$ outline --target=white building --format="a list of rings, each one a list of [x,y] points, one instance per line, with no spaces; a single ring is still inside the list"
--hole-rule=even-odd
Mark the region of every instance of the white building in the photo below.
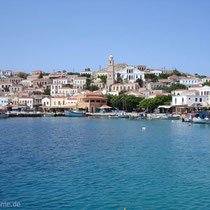
[[[138,79],[142,79],[143,81],[145,80],[144,73],[144,72],[138,69],[133,66],[128,66],[123,69],[116,72],[115,73],[115,79],[117,79],[117,74],[119,73],[122,79],[124,80],[128,80],[128,82],[134,82]]]
[[[6,106],[8,103],[8,97],[6,96],[0,96],[0,106]]]
[[[179,81],[180,83],[181,84],[182,84],[190,88],[193,87],[197,86],[199,83],[199,79],[198,78],[188,77],[182,77],[182,79],[181,77]]]
[[[70,96],[74,95],[78,93],[78,89],[77,88],[63,87],[59,89],[58,90],[58,94],[57,92],[56,96]]]
[[[56,96],[57,92],[58,94],[58,89],[61,89],[62,88],[62,84],[60,83],[54,83],[56,84],[51,84],[51,91],[50,95],[52,96]]]
[[[53,84],[56,84],[60,83],[64,85],[66,84],[70,84],[70,80],[67,78],[55,78],[57,79],[53,79]]]
[[[209,82],[210,82],[210,77],[204,77],[206,78],[202,78],[202,83]]]
[[[28,107],[33,108],[33,97],[20,97],[18,100],[19,105],[30,106]]]
[[[210,86],[206,86],[202,87],[198,89],[199,95],[210,95]]]
[[[92,75],[92,73],[90,69],[85,69],[84,71],[80,72],[80,75],[85,74]]]
[[[83,88],[86,83],[86,77],[78,77],[73,80],[74,87],[78,88],[83,89]]]
[[[156,75],[156,76],[160,76],[158,75],[162,74],[162,71],[160,70],[151,70],[150,72]]]
[[[182,95],[178,95],[176,96],[172,96],[172,106],[181,105],[194,106],[199,105],[204,106],[208,106],[209,104],[209,99],[210,97],[207,95],[203,96],[199,95],[186,95],[180,96]]]
[[[44,97],[42,100],[42,106],[46,106],[50,107],[51,105],[51,101],[50,97]]]

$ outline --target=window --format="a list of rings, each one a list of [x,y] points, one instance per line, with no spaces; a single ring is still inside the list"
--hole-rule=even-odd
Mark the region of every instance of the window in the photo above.
[[[202,98],[200,98],[200,102],[202,102]]]
[[[198,98],[195,98],[195,102],[199,101],[198,100]]]

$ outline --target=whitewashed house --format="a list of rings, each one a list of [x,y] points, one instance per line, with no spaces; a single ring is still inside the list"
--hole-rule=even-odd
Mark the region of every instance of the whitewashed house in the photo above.
[[[26,96],[28,97],[20,97],[18,100],[19,105],[26,106],[31,107],[29,108],[33,108],[33,97],[32,97]]]
[[[153,75],[154,73],[157,77],[158,76],[163,73],[161,70],[152,70],[150,71]]]
[[[197,86],[198,84],[199,86],[199,79],[198,78],[188,77],[182,77],[179,79],[179,83],[184,85],[190,88],[193,87]]]
[[[50,95],[52,96],[56,96],[58,93],[58,89],[61,89],[62,88],[62,84],[60,83],[54,83],[56,84],[51,84],[51,90]]]
[[[42,100],[42,106],[46,107],[50,107],[51,105],[51,101],[50,97],[44,97]]]
[[[142,79],[144,81],[145,79],[144,72],[133,66],[128,66],[120,70],[115,72],[115,81],[117,78],[117,74],[119,73],[122,79],[123,80],[127,80],[129,82],[134,82],[138,79]]]
[[[83,88],[86,83],[86,77],[78,77],[73,80],[74,87],[81,89],[83,89]]]
[[[209,96],[207,95],[201,95],[203,96],[199,95],[179,95],[175,96],[172,96],[172,104],[171,104],[172,106],[181,105],[186,105],[190,107],[191,106],[201,105],[202,106],[208,106],[209,104]]]
[[[70,84],[70,80],[67,78],[55,78],[57,79],[53,79],[53,84],[57,84],[60,83],[64,85],[69,84]]]

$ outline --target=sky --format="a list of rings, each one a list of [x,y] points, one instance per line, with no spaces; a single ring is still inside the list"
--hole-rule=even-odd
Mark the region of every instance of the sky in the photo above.
[[[115,63],[123,62],[132,65],[147,65],[148,68],[156,68],[177,69],[183,72],[194,74],[210,75],[210,0],[112,0],[4,0],[0,0],[0,69],[30,72],[34,70],[39,69],[49,72],[64,70],[78,72],[90,67],[93,72],[107,66],[109,55],[113,55]]]

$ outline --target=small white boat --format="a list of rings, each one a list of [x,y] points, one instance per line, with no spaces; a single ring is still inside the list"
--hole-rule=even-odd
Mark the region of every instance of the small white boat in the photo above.
[[[192,121],[193,123],[202,124],[210,124],[210,119],[208,118],[203,118],[197,117],[199,118],[193,118]]]
[[[129,115],[126,114],[126,112],[121,112],[119,116],[117,117],[120,118],[129,118]]]

